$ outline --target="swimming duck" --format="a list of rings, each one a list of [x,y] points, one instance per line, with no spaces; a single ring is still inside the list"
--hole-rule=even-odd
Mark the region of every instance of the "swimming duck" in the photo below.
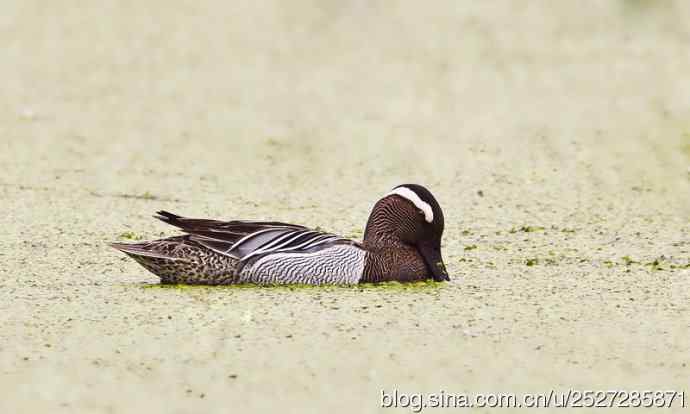
[[[268,284],[353,284],[371,282],[399,281],[404,282],[431,279],[438,281],[450,280],[441,256],[441,240],[444,227],[443,213],[434,196],[423,185],[405,184],[396,187],[374,205],[366,226],[363,243],[298,225],[267,221],[223,221],[187,218],[165,211],[159,211],[154,217],[182,230],[185,235],[134,244],[112,243],[111,246],[127,254],[148,270],[160,277],[162,284],[202,284],[215,285],[245,283]]]

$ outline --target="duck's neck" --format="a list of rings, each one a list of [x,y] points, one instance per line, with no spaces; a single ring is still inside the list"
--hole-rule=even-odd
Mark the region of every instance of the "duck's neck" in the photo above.
[[[428,272],[423,260],[416,247],[402,241],[391,232],[381,232],[379,228],[373,229],[368,225],[364,235],[363,246],[367,253],[362,282],[408,281],[422,280],[428,278]]]
[[[362,279],[362,282],[408,281],[423,280],[429,277],[427,268],[418,250],[413,246],[405,244],[389,244],[373,243],[365,241],[364,248],[366,250],[365,263]]]

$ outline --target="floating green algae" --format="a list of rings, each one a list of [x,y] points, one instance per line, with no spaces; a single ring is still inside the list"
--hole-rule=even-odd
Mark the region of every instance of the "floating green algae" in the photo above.
[[[520,232],[529,233],[543,231],[545,230],[545,227],[541,226],[523,225],[522,226],[515,228],[517,227],[512,227],[509,231],[510,234],[514,234]]]
[[[629,266],[633,264],[640,264],[638,263],[640,262],[636,261],[629,256],[625,255],[627,256],[623,256],[621,259],[626,266]]]
[[[545,229],[545,227],[541,226],[534,226],[529,225],[525,226],[521,226],[519,230],[526,233],[537,232],[546,230]]]
[[[442,288],[447,283],[430,280],[425,281],[409,282],[399,282],[395,281],[375,283],[366,283],[347,285],[339,285],[325,284],[321,285],[301,284],[254,284],[250,283],[221,285],[185,284],[147,284],[140,286],[144,289],[194,290],[215,289],[244,289],[265,290],[282,291],[311,290],[315,289],[324,290],[395,290],[407,291],[435,289]]]
[[[118,235],[118,238],[122,239],[131,240],[142,240],[143,236],[130,231],[128,231],[122,233]]]

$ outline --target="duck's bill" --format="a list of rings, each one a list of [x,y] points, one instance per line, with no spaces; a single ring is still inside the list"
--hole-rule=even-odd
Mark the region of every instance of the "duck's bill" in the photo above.
[[[449,281],[450,279],[441,255],[440,247],[433,247],[425,245],[420,245],[418,249],[423,258],[432,277],[436,281]]]

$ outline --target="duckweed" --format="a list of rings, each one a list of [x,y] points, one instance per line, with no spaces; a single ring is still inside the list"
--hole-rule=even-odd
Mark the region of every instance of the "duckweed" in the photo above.
[[[432,289],[439,289],[447,285],[445,282],[438,282],[431,280],[426,281],[408,282],[403,283],[395,281],[376,283],[367,283],[348,285],[321,285],[299,284],[273,284],[263,285],[244,283],[246,284],[212,285],[169,284],[148,284],[142,285],[142,289],[159,289],[182,290],[225,289],[259,289],[282,290],[288,291],[318,289],[319,290],[351,290],[355,289],[362,290],[402,290],[406,291]]]
[[[521,226],[519,230],[520,231],[527,233],[542,231],[546,230],[545,229],[544,227],[540,226],[531,226],[527,225],[529,226]]]
[[[142,240],[144,236],[142,236],[130,231],[129,231],[121,233],[118,237],[121,239],[132,240]]]
[[[627,256],[628,255],[624,256],[621,259],[626,266],[630,266],[632,264],[638,264],[640,263]]]
[[[661,266],[662,260],[658,258],[652,261],[645,264],[645,266],[650,266],[652,271],[657,271],[664,270]]]

